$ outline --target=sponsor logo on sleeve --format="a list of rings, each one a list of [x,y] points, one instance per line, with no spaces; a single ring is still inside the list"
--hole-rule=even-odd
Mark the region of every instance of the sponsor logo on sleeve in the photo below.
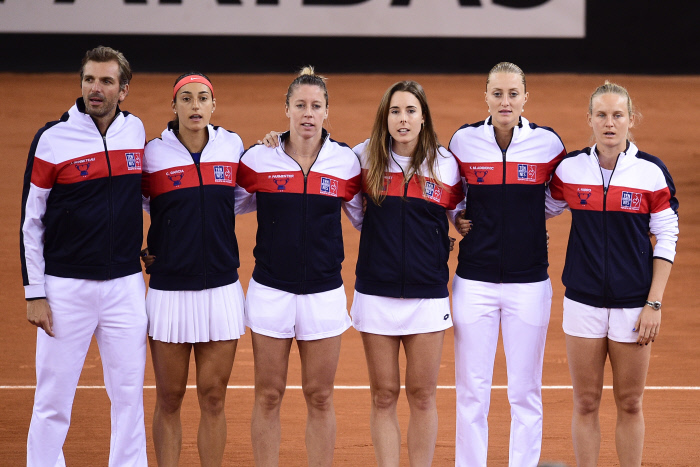
[[[442,189],[433,182],[429,181],[425,181],[425,193],[428,198],[436,202],[440,202],[442,194]]]
[[[581,205],[587,205],[587,201],[590,197],[593,191],[589,188],[578,188],[577,190],[577,194]]]
[[[337,197],[338,191],[338,181],[327,177],[321,177],[320,193],[328,195]]]
[[[642,197],[642,193],[623,191],[621,198],[621,208],[628,210],[639,210],[641,206]]]
[[[215,183],[232,183],[232,166],[226,165],[227,166],[221,165],[215,165],[214,167]]]
[[[184,176],[184,170],[180,169],[170,171],[166,172],[166,176],[170,179],[173,184],[174,187],[180,187]]]
[[[73,163],[75,167],[80,173],[81,177],[87,177],[88,175],[88,171],[91,164],[91,162],[95,162],[95,158],[86,158],[88,159],[83,159],[75,162]]]
[[[129,153],[125,153],[126,160],[127,164],[127,170],[136,170],[140,171],[142,169],[141,160],[141,153],[137,152],[133,152]]]
[[[521,180],[535,182],[536,180],[536,174],[537,166],[534,164],[524,164],[518,163],[518,180]]]

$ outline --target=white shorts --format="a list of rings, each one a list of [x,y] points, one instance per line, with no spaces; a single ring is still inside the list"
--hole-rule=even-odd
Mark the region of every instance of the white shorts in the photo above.
[[[146,309],[148,316],[148,333],[154,340],[171,343],[191,343],[215,341],[235,340],[245,333],[244,314],[244,294],[239,280],[234,283],[220,287],[196,291],[166,291],[149,288],[146,299]]]
[[[262,285],[251,278],[247,292],[245,311],[245,317],[246,325],[255,333],[275,338],[295,338],[299,340],[315,340],[338,336],[350,327],[351,321],[347,311],[347,301],[343,285],[333,290],[312,294],[298,295]]]
[[[408,299],[369,295],[355,291],[351,312],[353,327],[359,331],[373,334],[399,336],[435,332],[447,329],[453,326],[450,308],[449,297],[426,299]]]
[[[642,308],[603,308],[586,305],[569,299],[565,297],[563,304],[563,321],[562,326],[565,333],[571,336],[589,338],[602,338],[606,337],[612,341],[625,343],[638,341],[638,331],[633,331]]]

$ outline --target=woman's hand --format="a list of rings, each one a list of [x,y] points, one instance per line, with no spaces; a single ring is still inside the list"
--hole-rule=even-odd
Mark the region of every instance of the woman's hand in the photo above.
[[[464,237],[471,230],[472,226],[472,221],[464,218],[465,216],[465,210],[461,210],[455,219],[455,226],[459,233]]]
[[[269,148],[274,148],[278,146],[279,136],[282,132],[271,131],[261,140],[256,141],[259,144],[263,144]]]
[[[656,310],[646,304],[640,313],[634,329],[634,330],[639,332],[637,343],[640,345],[647,345],[651,342],[653,342],[658,335],[660,330],[661,314],[661,310]]]
[[[149,267],[155,262],[155,257],[154,255],[150,255],[149,252],[148,248],[144,248],[146,249],[141,250],[141,259],[147,269]]]

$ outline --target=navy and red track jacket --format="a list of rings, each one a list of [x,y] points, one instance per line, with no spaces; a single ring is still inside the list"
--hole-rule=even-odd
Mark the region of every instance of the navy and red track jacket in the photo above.
[[[440,147],[434,170],[439,182],[428,177],[427,163],[422,165],[421,172],[425,179],[423,186],[415,173],[406,183],[403,168],[409,166],[410,159],[393,153],[390,165],[385,173],[386,196],[378,206],[363,190],[366,201],[366,209],[362,223],[354,222],[355,226],[362,229],[356,271],[356,290],[364,294],[398,298],[441,298],[448,297],[449,268],[447,262],[449,255],[449,224],[446,212],[454,208],[464,197],[457,160],[444,148]],[[353,148],[360,159],[364,175],[369,166],[366,150],[369,139]],[[354,200],[352,204],[355,212],[362,209],[362,200]]]
[[[502,151],[496,140],[490,116],[486,121],[461,127],[452,137],[449,148],[460,162],[462,176],[466,184],[466,218],[473,220],[473,227],[460,243],[457,275],[464,279],[495,283],[522,283],[539,282],[548,279],[548,266],[545,213],[545,189],[556,166],[566,153],[564,146],[558,135],[550,128],[538,126],[521,117],[519,123],[514,129],[511,143]]]
[[[284,152],[283,143],[290,132],[280,135],[280,145],[275,148],[268,148],[263,145],[255,145],[245,152],[239,165],[238,182],[248,193],[256,193],[258,227],[254,254],[256,262],[252,277],[260,284],[295,294],[312,294],[334,289],[342,286],[341,267],[344,255],[341,221],[341,205],[350,200],[360,191],[360,164],[352,150],[346,145],[330,139],[328,133],[323,129],[323,144],[306,177],[297,162]]]
[[[562,280],[566,288],[565,297],[591,306],[610,308],[627,308],[644,306],[650,289],[654,257],[673,262],[678,232],[678,208],[673,181],[666,167],[660,159],[640,151],[630,142],[626,151],[619,155],[606,190],[595,147],[569,153],[557,168],[550,186],[551,196],[547,203],[547,216],[556,215],[567,207],[571,210],[572,222]],[[656,236],[656,245],[652,248],[649,232]]]
[[[200,162],[196,164],[188,150],[179,140],[170,126],[157,138],[147,144],[145,150],[143,184],[144,209],[150,210],[151,224],[148,234],[149,253],[155,256],[155,262],[146,270],[151,276],[149,287],[160,290],[200,290],[228,285],[238,280],[239,255],[235,229],[235,215],[254,209],[254,197],[237,187],[237,169],[244,146],[239,136],[220,127],[208,125],[209,139],[201,154]]]
[[[100,280],[113,279],[140,272],[139,254],[142,242],[143,229],[140,190],[142,161],[145,133],[142,122],[132,114],[118,110],[104,137],[90,116],[86,114],[83,99],[78,97],[75,105],[57,121],[48,123],[37,133],[31,146],[24,178],[20,240],[22,272],[26,298],[45,297],[44,274],[69,278]]]

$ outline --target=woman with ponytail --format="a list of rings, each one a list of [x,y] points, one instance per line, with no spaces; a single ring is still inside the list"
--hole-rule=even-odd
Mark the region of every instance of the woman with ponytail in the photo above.
[[[309,466],[331,466],[333,459],[336,430],[333,396],[334,380],[340,352],[341,336],[350,325],[346,297],[340,272],[344,256],[340,210],[358,193],[360,186],[360,164],[350,148],[331,139],[323,125],[328,115],[328,93],[324,79],[307,66],[289,86],[286,97],[285,109],[290,125],[289,131],[277,135],[277,147],[253,146],[242,156],[238,179],[247,192],[256,194],[258,229],[254,254],[256,263],[247,293],[246,322],[252,333],[255,371],[255,398],[251,427],[255,464],[261,466],[278,465],[281,434],[280,409],[286,385],[289,356],[292,342],[295,338],[301,359],[302,387],[307,406],[306,445]]]
[[[235,215],[255,209],[254,198],[237,186],[236,174],[240,157],[244,149],[241,139],[237,134],[209,124],[216,107],[212,82],[202,73],[188,73],[179,77],[174,86],[171,106],[175,116],[160,137],[149,142],[145,148],[142,189],[145,209],[152,216],[148,236],[148,247],[143,253],[150,281],[146,304],[149,321],[148,333],[156,381],[156,404],[153,425],[153,435],[157,462],[160,467],[178,465],[182,441],[180,411],[187,384],[190,356],[195,352],[197,391],[201,414],[198,435],[199,458],[203,466],[221,466],[226,442],[225,396],[239,337],[244,333],[244,295],[238,277],[239,256],[235,233]]]

